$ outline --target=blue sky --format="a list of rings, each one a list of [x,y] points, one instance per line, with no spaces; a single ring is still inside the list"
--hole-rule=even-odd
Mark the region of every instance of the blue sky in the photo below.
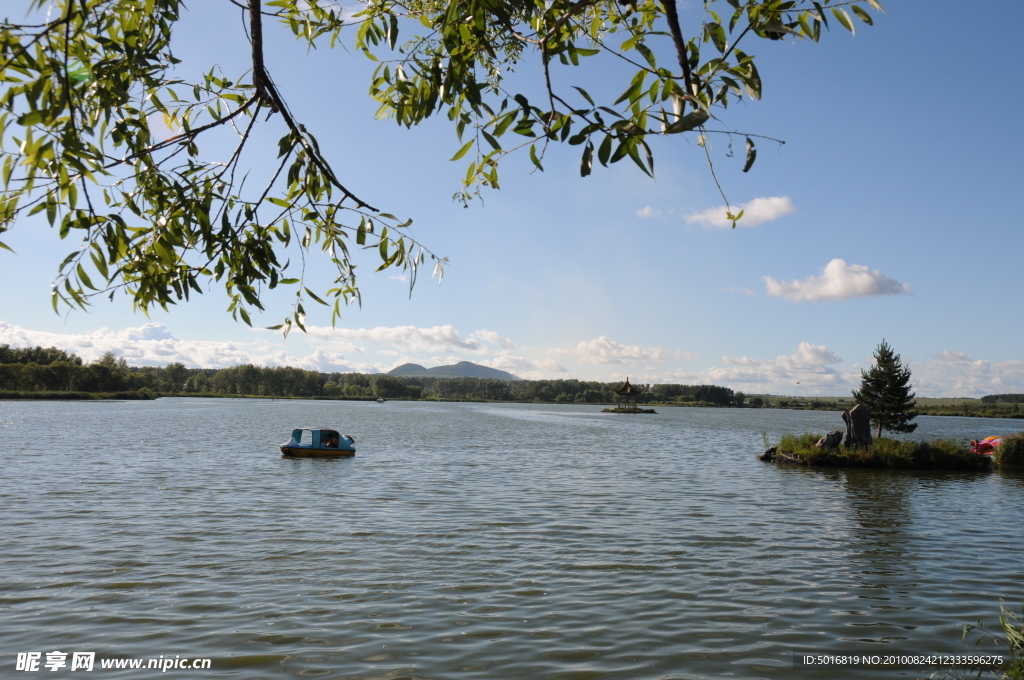
[[[1024,251],[1024,220],[1018,207],[1024,178],[1021,63],[1014,47],[1024,23],[1024,4],[1009,0],[890,2],[873,27],[859,26],[855,37],[836,29],[819,43],[758,41],[753,48],[764,84],[763,100],[734,105],[723,115],[727,126],[787,140],[784,147],[760,141],[757,164],[743,174],[741,140],[735,158],[724,158],[726,139],[713,139],[717,175],[732,203],[749,204],[746,228],[717,228],[712,210],[723,206],[694,135],[656,143],[656,180],[649,179],[627,161],[580,179],[578,147],[552,148],[539,174],[523,158],[502,167],[502,188],[466,209],[450,200],[466,167],[448,161],[460,145],[444,119],[408,131],[374,119],[366,60],[340,50],[305,53],[284,30],[267,25],[268,66],[297,114],[313,130],[344,181],[368,200],[415,219],[414,234],[452,262],[440,287],[423,276],[409,300],[407,283],[392,273],[372,274],[373,257],[362,258],[363,308],[350,307],[334,331],[327,314],[310,309],[308,336],[247,328],[223,312],[227,302],[220,288],[150,319],[135,313],[123,297],[59,317],[49,306],[49,289],[59,262],[76,244],[62,242],[43,220],[25,218],[5,239],[18,254],[0,253],[0,343],[60,345],[90,359],[109,349],[137,364],[183,363],[219,367],[245,361],[331,370],[385,371],[408,360],[430,366],[465,359],[532,377],[714,383],[749,392],[847,395],[883,337],[910,363],[920,396],[973,396],[996,392],[1024,392],[1024,321],[1019,300],[1024,278],[1015,256]],[[175,53],[194,69],[216,61],[228,74],[245,71],[237,11],[226,1],[201,3],[181,25]],[[596,90],[623,74],[615,65],[604,64],[555,76]],[[256,325],[278,324],[290,308],[290,296],[276,295]],[[537,64],[523,63],[516,77],[536,77]],[[700,22],[692,2],[682,22]],[[310,273],[327,276],[316,263]]]

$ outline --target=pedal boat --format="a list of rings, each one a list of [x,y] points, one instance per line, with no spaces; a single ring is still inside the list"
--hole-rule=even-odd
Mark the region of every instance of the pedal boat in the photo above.
[[[280,446],[282,454],[287,457],[314,457],[329,458],[355,456],[356,451],[353,436],[340,434],[336,430],[326,429],[301,428],[294,430],[290,441]],[[306,432],[311,434],[307,437],[303,436]],[[304,439],[310,443],[302,443]]]
[[[997,448],[1002,444],[1002,436],[991,436],[980,440],[972,440],[970,444],[971,451],[979,455],[992,456]]]

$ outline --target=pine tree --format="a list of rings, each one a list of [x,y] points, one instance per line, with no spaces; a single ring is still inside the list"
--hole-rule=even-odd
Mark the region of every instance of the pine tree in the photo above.
[[[900,356],[883,340],[874,354],[875,364],[868,372],[861,370],[862,382],[860,390],[852,392],[856,402],[865,405],[869,408],[872,422],[878,425],[878,437],[881,437],[883,429],[899,433],[910,433],[916,429],[917,424],[909,422],[918,415],[914,412],[916,405],[915,394],[911,392],[912,386],[909,382],[911,375],[910,369],[902,365]]]

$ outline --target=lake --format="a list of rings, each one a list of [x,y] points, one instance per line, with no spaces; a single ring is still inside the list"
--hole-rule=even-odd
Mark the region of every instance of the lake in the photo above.
[[[209,657],[212,669],[173,676],[230,678],[615,679],[927,677],[931,670],[793,669],[793,651],[966,652],[960,628],[981,618],[996,630],[1000,598],[1019,613],[1024,589],[1024,473],[914,472],[787,468],[761,463],[762,434],[842,429],[840,413],[759,409],[659,408],[658,415],[603,415],[598,406],[202,399],[161,399],[154,402],[0,402],[0,447],[5,461],[0,496],[0,667],[14,669],[16,652],[93,651],[100,657]],[[349,460],[284,459],[276,447],[299,426],[333,426],[355,437],[359,453]],[[976,438],[1024,429],[1020,421],[921,416],[915,438]],[[153,677],[152,671],[119,671],[114,677]]]

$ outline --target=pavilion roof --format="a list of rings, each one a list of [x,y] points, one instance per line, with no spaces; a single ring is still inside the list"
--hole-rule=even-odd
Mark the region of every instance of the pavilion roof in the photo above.
[[[635,394],[643,393],[644,389],[631,385],[627,377],[626,381],[618,388],[612,388],[612,391],[620,395]]]

